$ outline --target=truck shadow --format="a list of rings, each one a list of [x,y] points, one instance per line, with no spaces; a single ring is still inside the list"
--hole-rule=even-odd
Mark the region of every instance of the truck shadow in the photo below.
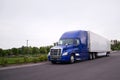
[[[91,60],[86,60],[76,61],[73,63],[72,64],[68,62],[61,62],[63,63],[59,62],[55,63],[56,64],[50,63],[48,64],[53,65],[72,65],[81,63],[86,62],[90,62],[104,58],[109,58],[111,56],[102,56],[95,59]]]

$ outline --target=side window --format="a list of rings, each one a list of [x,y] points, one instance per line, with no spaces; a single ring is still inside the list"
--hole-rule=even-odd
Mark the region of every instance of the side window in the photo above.
[[[78,39],[75,39],[74,42],[75,45],[79,45],[80,43]]]
[[[80,43],[81,42],[77,39],[76,38],[77,44],[78,46]]]

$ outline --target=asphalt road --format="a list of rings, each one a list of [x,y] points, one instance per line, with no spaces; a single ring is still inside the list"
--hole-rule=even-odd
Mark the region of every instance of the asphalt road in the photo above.
[[[89,61],[90,60],[86,61],[78,62],[74,64],[54,64],[54,65],[49,62],[45,63],[46,64],[37,65],[26,67],[17,68],[9,69],[0,70],[0,80],[120,80],[120,52],[115,52],[111,54],[110,53],[110,57],[105,57]]]

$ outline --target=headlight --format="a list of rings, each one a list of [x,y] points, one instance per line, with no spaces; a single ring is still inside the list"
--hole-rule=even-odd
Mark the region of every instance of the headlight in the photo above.
[[[64,52],[62,55],[64,56],[68,55],[68,52]]]

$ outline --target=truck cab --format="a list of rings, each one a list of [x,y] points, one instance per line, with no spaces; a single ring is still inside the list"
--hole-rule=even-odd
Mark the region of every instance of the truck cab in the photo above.
[[[48,60],[52,62],[53,63],[62,62],[66,62],[73,63],[77,60],[81,60],[90,58],[89,57],[88,50],[87,41],[88,43],[87,38],[87,32],[85,31],[69,31],[71,32],[67,32],[63,34],[59,40],[58,45],[51,48],[49,53],[48,56]]]

